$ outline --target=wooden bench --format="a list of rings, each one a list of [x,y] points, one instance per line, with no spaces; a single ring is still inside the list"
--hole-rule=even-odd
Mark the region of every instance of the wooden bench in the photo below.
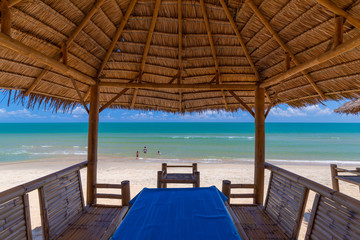
[[[318,193],[316,195],[311,213],[306,235],[306,239],[355,239],[353,240],[360,239],[360,202],[345,195],[340,195],[334,200],[331,199]]]
[[[262,206],[251,204],[230,204],[229,212],[232,217],[242,239],[297,239],[301,224],[301,220],[303,215],[308,194],[308,189],[305,187],[277,173],[272,172],[270,178],[266,200],[264,206]],[[229,199],[232,198],[253,198],[255,194],[231,194],[231,188],[248,188],[255,187],[251,184],[233,184],[229,181],[225,180],[223,183],[223,192]]]
[[[85,206],[84,203],[80,173],[80,169],[85,168],[88,163],[84,162],[25,184],[19,186],[0,193],[0,239],[31,239],[31,226],[28,208],[29,208],[27,193],[37,189],[39,193],[39,198],[42,224],[43,236],[45,240],[52,239],[109,239],[121,222],[128,210],[128,206],[130,197],[129,181],[124,181],[120,184],[97,184],[95,188],[112,188],[117,189],[123,194],[105,194],[97,193],[96,198],[107,198],[120,199],[122,201],[120,206],[108,205],[103,205]]]
[[[197,163],[193,163],[191,166],[187,165],[167,165],[167,163],[163,163],[162,166],[162,170],[158,171],[157,186],[159,188],[165,188],[167,187],[167,183],[175,183],[188,184],[192,184],[194,188],[195,187],[200,187],[200,174],[197,170]],[[192,172],[190,173],[168,173],[168,168],[192,168]]]
[[[340,168],[338,168],[336,164],[332,164],[330,165],[331,171],[332,186],[334,190],[339,191],[339,180],[341,180],[359,186],[359,191],[360,189],[360,168],[356,168],[355,170],[351,170]],[[341,173],[341,175],[338,174]]]

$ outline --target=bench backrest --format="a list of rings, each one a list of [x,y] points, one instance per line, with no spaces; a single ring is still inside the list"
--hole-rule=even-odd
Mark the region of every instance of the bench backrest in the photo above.
[[[351,205],[346,206],[330,199],[322,195],[317,194],[315,198],[309,222],[305,239],[359,239],[360,235],[360,204],[357,208]]]
[[[69,173],[43,185],[39,190],[40,205],[43,229],[44,237],[46,239],[52,239],[60,234],[72,223],[77,220],[80,215],[84,210],[84,203],[81,183],[80,172],[79,170]]]
[[[300,229],[302,217],[304,213],[306,200],[308,195],[308,189],[302,185],[299,184],[275,172],[271,172],[267,196],[264,207],[267,213],[278,225],[290,239],[296,239],[298,235]]]
[[[10,200],[0,204],[0,240],[25,239],[32,239],[31,230],[28,195],[27,194],[20,196],[18,196]]]

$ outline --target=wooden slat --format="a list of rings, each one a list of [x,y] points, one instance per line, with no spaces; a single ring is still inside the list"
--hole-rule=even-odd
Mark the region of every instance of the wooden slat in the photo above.
[[[97,188],[114,188],[121,189],[122,187],[122,185],[120,184],[102,184],[98,183],[94,186]]]
[[[255,194],[230,194],[230,198],[254,198],[255,196]]]
[[[231,184],[230,187],[233,188],[254,188],[256,187],[255,184]]]
[[[122,199],[122,195],[116,194],[102,194],[98,193],[97,195],[96,193],[96,198],[102,198],[117,199]]]
[[[255,117],[255,113],[253,111],[241,98],[237,96],[235,92],[231,90],[229,90],[230,94],[246,109],[253,117]]]
[[[2,0],[0,4],[1,18],[1,33],[5,34],[9,36],[11,35],[11,15],[9,9],[9,5],[8,0]]]

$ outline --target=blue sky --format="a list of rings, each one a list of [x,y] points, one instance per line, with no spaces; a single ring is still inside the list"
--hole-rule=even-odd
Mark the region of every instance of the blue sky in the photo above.
[[[163,112],[146,111],[124,110],[115,110],[107,109],[100,113],[100,122],[190,122],[254,122],[253,118],[248,112],[240,111],[233,113],[222,111],[205,111],[201,113],[183,114],[174,114]],[[292,108],[286,105],[277,106],[272,109],[266,120],[268,122],[355,122],[360,123],[360,116],[334,114],[333,110],[347,101],[336,102],[334,101],[328,101],[325,106],[320,104],[306,107],[301,109]],[[41,109],[29,110],[20,105],[12,104],[8,107],[7,102],[7,97],[3,95],[0,99],[0,122],[88,122],[88,115],[82,106],[76,107],[72,113],[64,113],[60,112],[56,114],[51,111],[44,111]]]

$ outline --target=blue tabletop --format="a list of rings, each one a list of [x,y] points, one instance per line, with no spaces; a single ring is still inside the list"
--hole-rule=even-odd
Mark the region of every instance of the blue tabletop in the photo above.
[[[213,239],[226,240],[237,240],[241,239],[225,207],[224,202],[227,199],[216,187],[203,188],[150,189],[145,188],[131,201],[132,207],[123,221],[111,239],[116,240],[187,240],[193,239],[200,240],[204,239],[209,240]]]

